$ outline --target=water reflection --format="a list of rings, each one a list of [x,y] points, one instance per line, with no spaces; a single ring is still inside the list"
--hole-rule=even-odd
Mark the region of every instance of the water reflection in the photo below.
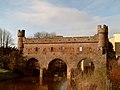
[[[0,82],[0,90],[67,90],[67,87],[68,89],[69,90],[83,90],[85,89],[76,88],[74,83],[72,82],[74,81],[70,82],[74,84],[71,85],[73,86],[68,87],[68,81],[67,80],[65,77],[61,77],[49,78],[45,78],[47,79],[43,80],[42,79],[43,83],[39,82],[37,82],[35,77],[25,77],[21,78],[13,79],[12,80]],[[112,85],[107,85],[109,86],[108,89],[105,90],[120,90],[120,85],[119,87],[120,83],[118,86],[113,86],[112,87],[113,83],[107,83]],[[93,89],[90,89],[90,90],[94,90]],[[98,89],[94,89],[95,90],[96,90]]]
[[[47,79],[48,80],[44,81],[44,84],[48,86],[48,90],[67,90],[67,79],[64,77],[58,77],[54,78],[51,78],[51,80]]]
[[[59,77],[58,79],[60,80],[54,81],[55,79],[54,80],[49,78],[44,84],[41,84],[36,81],[34,77],[23,77],[25,78],[20,78],[12,80],[1,82],[0,83],[0,90],[67,90],[67,79],[60,77],[62,78]]]

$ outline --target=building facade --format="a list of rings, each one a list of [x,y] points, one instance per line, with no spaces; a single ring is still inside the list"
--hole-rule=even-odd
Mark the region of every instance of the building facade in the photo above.
[[[108,40],[108,26],[104,25],[98,25],[98,30],[97,28],[98,33],[93,36],[77,37],[60,37],[44,38],[26,38],[25,35],[25,30],[18,30],[18,49],[23,55],[26,59],[28,61],[32,58],[38,60],[40,66],[40,70],[51,67],[50,65],[54,65],[50,63],[55,63],[56,60],[59,60],[59,66],[62,67],[61,62],[60,64],[61,60],[65,64],[66,68],[67,77],[71,77],[70,76],[71,69],[76,68],[82,67],[81,68],[83,71],[83,67],[80,65],[83,65],[83,62],[82,62],[84,59],[84,63],[89,60],[87,63],[88,66],[91,65],[91,61],[94,64],[95,68],[95,69],[103,67],[105,64],[106,66],[106,58],[107,60],[106,53],[108,52],[106,52]]]
[[[113,37],[109,38],[109,41],[112,43],[114,51],[116,52],[116,57],[120,56],[120,34],[113,34]]]

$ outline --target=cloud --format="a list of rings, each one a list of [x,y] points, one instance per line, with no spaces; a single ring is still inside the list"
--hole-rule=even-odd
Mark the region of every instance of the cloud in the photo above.
[[[51,3],[49,3],[45,0],[36,0],[34,1],[28,2],[25,7],[27,7],[24,10],[13,13],[13,16],[17,18],[19,20],[25,23],[33,25],[37,25],[44,26],[46,29],[55,31],[56,32],[60,33],[64,35],[72,36],[85,35],[90,35],[94,33],[95,35],[96,31],[96,26],[99,24],[110,24],[113,29],[117,29],[117,30],[119,29],[114,27],[118,27],[118,23],[120,23],[120,21],[117,20],[119,18],[120,18],[120,15],[114,16],[105,17],[95,16],[90,15],[84,11],[81,11],[75,8],[71,8],[65,7],[57,6]],[[26,1],[28,0],[24,0]],[[116,19],[117,21],[116,23]]]
[[[103,22],[108,24],[109,28],[109,35],[112,36],[112,34],[116,33],[120,33],[120,29],[119,25],[120,23],[119,18],[120,20],[120,15],[116,15],[112,16],[106,17],[100,22],[104,23]]]

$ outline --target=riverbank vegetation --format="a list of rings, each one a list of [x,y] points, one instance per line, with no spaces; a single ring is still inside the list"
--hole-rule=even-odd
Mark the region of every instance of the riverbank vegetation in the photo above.
[[[15,78],[19,76],[23,75],[23,71],[22,73],[24,62],[23,58],[21,54],[19,54],[19,51],[14,47],[8,47],[6,48],[0,47],[0,81],[7,80],[8,79]]]
[[[23,65],[23,56],[22,56],[14,45],[13,39],[12,38],[11,33],[4,29],[5,30],[1,29],[0,30],[0,81],[9,79],[14,78],[20,76],[20,73],[18,71],[22,70],[21,67],[22,67],[21,62]]]
[[[110,82],[107,77],[106,73],[106,69],[104,68],[100,68],[95,71],[95,72],[91,74],[87,73],[88,74],[82,73],[78,74],[73,80],[75,85],[73,86],[73,90],[108,90],[108,89],[110,86]]]
[[[10,70],[2,69],[0,69],[0,81],[2,81],[15,78],[18,77],[22,76],[21,75],[14,72]]]

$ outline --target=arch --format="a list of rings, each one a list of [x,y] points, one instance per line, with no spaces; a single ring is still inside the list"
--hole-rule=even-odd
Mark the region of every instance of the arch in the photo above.
[[[93,72],[95,67],[94,68],[94,64],[90,58],[85,58],[81,60],[80,60],[78,64],[77,65],[78,70],[87,74]]]
[[[28,66],[28,68],[34,68],[35,62],[38,62],[38,60],[34,58],[31,58],[27,61],[26,66]]]
[[[29,75],[35,76],[39,76],[40,74],[40,66],[38,60],[34,58],[30,58],[27,62],[26,64],[26,68]]]
[[[48,65],[48,67],[47,74],[52,77],[56,76],[56,75],[61,77],[66,76],[67,76],[67,65],[66,64],[62,59],[56,58],[57,59],[53,59]]]

